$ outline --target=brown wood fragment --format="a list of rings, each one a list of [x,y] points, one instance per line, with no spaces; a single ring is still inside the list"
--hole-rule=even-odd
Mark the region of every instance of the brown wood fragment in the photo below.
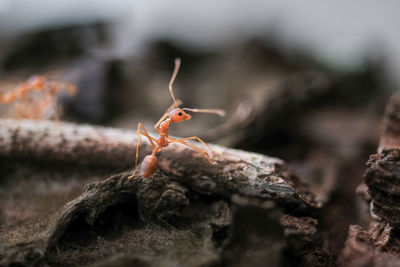
[[[368,231],[363,230],[360,226],[355,225],[351,225],[349,229],[348,237],[345,244],[345,247],[339,259],[340,266],[348,266],[352,267],[367,266],[375,267],[388,266],[398,266],[400,260],[400,256],[398,255],[385,252],[379,249],[380,244],[376,243],[376,239],[374,239],[373,235]]]
[[[282,214],[276,206],[274,202],[244,197],[236,195],[232,197],[233,206],[232,209],[232,224],[229,230],[229,236],[221,249],[221,256],[219,262],[212,266],[265,266],[267,262],[267,266],[281,266],[281,257],[283,249],[285,245],[285,241],[283,233],[283,228],[278,221]]]
[[[134,158],[136,146],[136,138],[132,131],[120,130],[109,128],[86,125],[79,125],[70,123],[35,120],[22,120],[0,119],[0,155],[5,157],[25,159],[36,161],[52,163],[68,163],[76,165],[87,166],[117,168],[125,168],[132,165]]]
[[[335,260],[332,254],[327,247],[322,237],[316,228],[318,223],[317,220],[309,217],[296,217],[288,215],[284,215],[280,218],[280,222],[284,228],[285,237],[287,244],[285,250],[285,259],[293,266],[336,266]]]
[[[383,129],[377,154],[371,155],[367,163],[367,169],[364,175],[365,183],[368,189],[368,193],[371,199],[370,206],[371,216],[375,219],[380,219],[384,222],[390,223],[393,227],[400,225],[400,149],[400,94],[395,94],[390,100],[387,106],[383,122]]]
[[[315,197],[297,177],[294,173],[289,170],[283,161],[263,155],[211,145],[214,155],[215,165],[209,164],[202,155],[181,145],[172,144],[158,155],[159,163],[159,169],[172,179],[180,182],[189,188],[204,194],[212,194],[227,197],[235,193],[266,199],[273,199],[281,203],[298,207],[319,207],[323,204],[315,200]],[[49,163],[62,163],[120,170],[132,169],[136,148],[136,133],[133,131],[68,123],[56,123],[48,121],[16,120],[0,120],[0,156],[7,157],[25,159]],[[150,145],[144,142],[141,146],[141,158],[150,151]]]
[[[282,215],[282,211],[276,206],[274,202],[251,198],[236,195],[231,198],[232,202],[232,224],[229,230],[229,234],[227,239],[221,248],[222,251],[220,261],[218,266],[265,266],[267,261],[269,266],[336,266],[335,260],[331,253],[327,248],[322,237],[316,228],[317,220],[309,217],[296,217],[288,215]]]
[[[381,218],[383,221],[391,223],[393,225],[400,225],[400,200],[400,150],[395,149],[393,150],[386,150],[379,154],[372,155],[367,163],[368,167],[364,177],[365,177],[365,182],[368,187],[368,192],[372,199],[371,206],[371,212]]]
[[[106,212],[112,208],[117,211],[119,209],[115,207],[124,207],[127,219],[122,218],[121,222],[121,214],[111,223],[116,225],[123,224],[125,220],[129,220],[132,225],[149,220],[167,222],[179,214],[179,211],[188,205],[189,201],[185,195],[188,190],[167,179],[167,177],[158,171],[154,178],[146,179],[141,178],[133,179],[129,179],[130,172],[126,172],[111,177],[106,180],[88,185],[81,196],[68,204],[58,220],[56,227],[53,231],[48,242],[47,254],[52,254],[61,249],[65,249],[69,245],[76,243],[80,239],[87,239],[91,234],[87,232],[79,234],[79,229],[84,226],[76,227],[77,222],[88,226],[88,229],[95,229],[100,227],[95,225],[97,224],[100,216],[107,217]],[[102,222],[103,227],[107,224]]]
[[[82,195],[67,205],[58,219],[54,229],[48,229],[50,234],[45,252],[45,262],[56,265],[64,261],[74,264],[74,259],[68,259],[68,255],[78,255],[88,258],[88,262],[94,262],[97,257],[109,257],[109,255],[101,255],[101,250],[111,246],[129,243],[129,249],[120,249],[124,253],[130,250],[140,251],[131,241],[141,237],[131,234],[138,229],[139,233],[147,234],[148,225],[159,224],[177,229],[182,226],[187,227],[199,224],[210,233],[212,242],[219,246],[225,240],[232,216],[227,202],[234,194],[244,200],[235,202],[245,216],[249,205],[243,202],[247,199],[255,199],[260,202],[292,209],[297,211],[320,206],[321,202],[316,201],[314,195],[281,160],[254,153],[212,145],[213,158],[218,164],[212,165],[200,154],[184,146],[173,144],[158,154],[159,166],[154,175],[147,179],[137,176],[129,180],[136,147],[136,133],[132,131],[85,125],[24,120],[19,121],[7,120],[0,120],[0,154],[3,158],[39,162],[43,165],[56,163],[66,167],[73,165],[104,168],[126,171],[99,182],[88,185]],[[283,243],[273,244],[275,239],[271,239],[268,246],[272,255],[278,255]],[[207,206],[200,213],[196,205],[204,206],[203,202],[198,198],[212,199],[213,203]],[[141,159],[150,149],[150,145],[144,142],[141,146]],[[264,231],[265,224],[261,223],[256,231],[264,232],[269,236],[270,230]],[[100,243],[98,236],[107,240],[107,236],[114,236],[111,242]],[[269,215],[264,218],[268,223],[272,220],[280,228],[278,219],[271,219]],[[260,243],[249,238],[249,248]],[[256,215],[266,211],[255,207]],[[249,223],[237,224],[241,227],[249,227]],[[236,251],[234,247],[230,252]],[[241,235],[237,233],[239,240]]]
[[[383,124],[383,128],[378,149],[378,153],[371,155],[367,163],[367,169],[364,175],[364,183],[359,186],[357,191],[366,201],[370,203],[370,213],[372,220],[369,225],[368,230],[364,230],[361,226],[355,225],[350,226],[347,240],[339,261],[342,266],[399,266],[400,258],[399,254],[400,250],[400,236],[398,228],[400,224],[400,143],[400,95],[398,94],[392,97],[386,109]]]
[[[385,150],[396,149],[400,149],[400,94],[398,93],[393,95],[390,100],[388,105],[387,105],[383,121],[382,132],[379,145],[378,152],[381,152]]]
[[[367,165],[367,169],[364,176],[366,184],[368,188],[368,192],[372,199],[370,207],[372,217],[378,218],[393,225],[400,225],[400,156],[400,94],[394,94],[390,100],[385,112],[380,142],[378,150],[378,154],[371,155]]]

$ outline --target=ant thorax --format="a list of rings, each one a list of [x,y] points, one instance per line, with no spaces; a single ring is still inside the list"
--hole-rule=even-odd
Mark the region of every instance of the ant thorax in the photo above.
[[[170,118],[168,118],[160,124],[160,134],[163,135],[168,136],[169,127],[171,123],[172,122]]]

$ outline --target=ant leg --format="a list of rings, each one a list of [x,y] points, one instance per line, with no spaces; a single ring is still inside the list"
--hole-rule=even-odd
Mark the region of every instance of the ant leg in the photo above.
[[[128,177],[130,179],[134,177],[137,171],[138,154],[139,152],[139,145],[141,142],[141,136],[140,127],[140,123],[138,124],[137,133],[137,140],[136,151],[135,166],[134,171],[132,175]]]
[[[168,117],[168,112],[165,112],[158,122],[153,126],[155,127],[153,127],[155,131],[159,134],[160,134],[160,130],[158,128],[163,121]]]
[[[23,113],[21,107],[17,102],[15,105],[15,110],[17,114],[17,119],[20,125],[20,122],[23,117]]]
[[[17,119],[20,121],[26,118],[31,119],[34,117],[30,117],[30,114],[34,114],[36,112],[26,103],[21,101],[14,104],[15,110],[17,114]]]
[[[157,146],[155,143],[157,143],[157,140],[149,135],[147,131],[143,125],[144,124],[139,123],[138,125],[138,129],[140,128],[141,131],[139,132],[143,135],[147,137],[151,144],[154,150]]]
[[[59,114],[58,113],[58,105],[57,100],[55,100],[53,99],[51,104],[50,105],[52,106],[54,114],[52,116],[56,122],[56,126],[58,134],[61,135],[60,118]]]
[[[138,124],[137,133],[137,140],[136,151],[135,168],[133,174],[128,178],[130,179],[134,177],[137,171],[138,160],[139,152],[139,145],[141,142],[141,135],[143,135],[147,137],[151,144],[153,148],[154,151],[157,147],[153,141],[157,141],[155,139],[150,136],[144,126],[140,123]]]
[[[6,103],[7,104],[12,102],[17,98],[22,96],[26,93],[27,89],[26,85],[21,85],[14,89],[13,91],[2,94],[1,101],[2,103]]]
[[[183,140],[186,138],[182,139],[176,139],[169,137],[168,136],[168,141],[169,139],[170,143],[174,143],[174,142],[182,144],[187,146],[203,154],[211,164],[216,164],[216,162],[211,159],[207,151],[204,150],[194,145],[188,143]]]
[[[155,143],[157,143],[157,139],[150,136],[145,128],[142,124],[140,124],[142,132],[141,131],[142,135],[143,135],[147,137],[151,143],[153,147],[154,150],[157,146]]]
[[[201,143],[208,148],[208,149],[211,153],[211,156],[213,156],[213,151],[209,145],[204,141],[198,137],[196,136],[192,136],[194,137],[188,137],[180,139],[178,139],[183,141],[190,140],[196,140]]]

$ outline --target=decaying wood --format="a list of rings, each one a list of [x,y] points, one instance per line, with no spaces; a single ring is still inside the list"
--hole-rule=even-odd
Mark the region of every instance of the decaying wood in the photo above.
[[[159,242],[174,244],[175,235],[191,235],[192,229],[200,229],[206,233],[192,238],[201,244],[212,241],[216,247],[224,247],[226,253],[216,262],[234,262],[235,251],[241,246],[240,240],[241,234],[237,232],[230,238],[232,247],[221,245],[226,241],[229,229],[233,224],[239,232],[248,227],[251,221],[244,224],[240,222],[252,205],[246,203],[252,199],[261,203],[270,203],[275,211],[283,208],[293,211],[303,211],[308,208],[320,207],[322,204],[281,160],[254,153],[211,145],[215,165],[210,164],[202,154],[179,144],[172,144],[157,155],[159,166],[154,175],[146,179],[137,175],[130,180],[136,147],[136,135],[134,131],[56,122],[23,120],[0,120],[0,154],[2,158],[39,162],[43,165],[56,163],[67,168],[71,165],[104,168],[122,172],[102,181],[89,184],[78,198],[67,204],[53,227],[45,232],[50,233],[40,260],[52,264],[75,264],[74,255],[87,257],[88,262],[94,262],[99,256],[103,261],[109,257],[110,247],[118,247],[117,251],[128,255],[130,251],[140,251],[144,243],[152,241],[140,239],[142,235],[151,238],[147,231],[159,231],[156,236],[164,239]],[[271,239],[267,245],[272,255],[281,249],[286,241],[279,235],[279,247]],[[243,253],[243,259],[251,258],[252,248],[260,242],[256,239],[249,238],[249,254]],[[141,145],[140,159],[150,152],[151,146],[145,142]],[[272,220],[282,233],[283,227],[279,225],[279,217],[272,217],[268,215],[265,219],[267,224]],[[265,230],[265,224],[261,223],[255,231],[254,235]],[[231,214],[231,200],[237,208],[236,217]],[[266,209],[254,207],[256,217],[263,213]],[[164,237],[164,226],[175,230]],[[212,249],[205,247],[202,253],[214,253]],[[151,259],[140,257],[136,259],[146,261]],[[179,231],[181,227],[191,231]],[[210,255],[203,259],[212,260]],[[163,225],[159,229],[153,225]],[[268,236],[273,230],[264,233]],[[235,217],[237,222],[231,224]]]
[[[182,227],[187,227],[199,229],[205,228],[212,233],[211,237],[216,247],[221,247],[221,256],[210,262],[210,266],[240,266],[247,265],[250,261],[252,266],[264,266],[266,260],[272,266],[280,266],[282,252],[292,253],[290,249],[296,249],[297,253],[294,258],[290,257],[289,262],[301,262],[302,266],[333,266],[334,260],[323,245],[322,239],[317,232],[315,219],[307,218],[298,218],[287,215],[283,216],[275,201],[259,199],[235,195],[231,197],[232,205],[228,205],[226,201],[216,200],[200,209],[196,207],[194,193],[170,179],[162,171],[156,171],[153,177],[129,179],[130,172],[121,173],[103,181],[88,185],[81,196],[68,204],[64,210],[51,234],[46,251],[46,261],[52,263],[58,263],[63,254],[71,250],[84,247],[84,255],[89,250],[93,250],[90,257],[101,257],[95,249],[94,241],[88,241],[99,235],[103,235],[113,229],[112,225],[118,225],[123,233],[121,237],[114,233],[117,238],[113,241],[120,245],[133,229],[156,222],[172,227],[171,230]],[[129,252],[131,246],[135,246],[131,244],[123,249]]]
[[[91,184],[87,186],[84,193],[78,198],[68,204],[59,218],[57,224],[50,237],[46,251],[46,260],[56,265],[65,253],[81,250],[78,254],[85,254],[94,259],[104,257],[98,250],[105,246],[115,246],[111,251],[104,252],[113,255],[112,250],[121,253],[127,253],[132,250],[143,259],[153,261],[152,266],[158,266],[151,255],[141,255],[140,245],[149,251],[149,246],[143,239],[153,243],[156,239],[163,243],[162,247],[177,246],[177,250],[185,250],[170,237],[182,233],[188,234],[192,231],[198,232],[195,239],[209,238],[219,240],[224,238],[219,235],[231,224],[231,215],[229,206],[224,200],[215,200],[205,205],[196,205],[196,193],[192,192],[177,183],[172,181],[160,171],[156,171],[154,175],[148,179],[143,178],[129,179],[130,172],[121,173],[103,181]],[[161,224],[167,233],[149,233],[149,229],[159,229],[153,225]],[[106,240],[99,244],[97,242],[98,236],[108,236],[113,236],[112,241]],[[194,242],[189,239],[183,242]],[[207,246],[201,249],[207,250]],[[211,256],[206,254],[206,258]]]
[[[214,165],[209,164],[203,155],[181,145],[172,144],[158,155],[160,170],[172,179],[180,182],[191,189],[206,194],[211,194],[228,197],[235,193],[247,196],[276,200],[286,205],[293,205],[299,207],[318,207],[322,204],[317,202],[314,195],[308,191],[306,186],[291,172],[281,160],[258,154],[211,145],[213,152],[213,159],[218,163]],[[67,123],[57,123],[46,121],[16,120],[0,120],[0,155],[6,157],[27,159],[49,163],[53,162],[74,164],[86,166],[113,168],[117,170],[132,169],[136,148],[136,133],[132,131]],[[141,158],[150,151],[150,145],[144,142],[141,148]]]
[[[368,193],[372,199],[370,207],[372,216],[378,217],[384,221],[389,223],[394,226],[400,225],[400,207],[399,203],[400,197],[400,94],[395,94],[391,99],[387,107],[383,121],[382,133],[378,150],[378,154],[371,155],[367,165],[367,169],[364,176],[366,184],[368,188]]]
[[[76,165],[101,167],[122,168],[132,165],[135,156],[136,142],[135,134],[131,131],[117,130],[109,128],[91,126],[87,125],[80,125],[69,123],[34,120],[20,120],[0,119],[0,155],[13,158],[26,158],[43,162],[71,163]]]
[[[379,145],[378,152],[381,152],[385,150],[396,149],[400,149],[400,94],[398,93],[393,95],[389,102],[389,104],[387,105],[383,121],[382,132]]]
[[[287,244],[285,250],[285,258],[287,262],[296,263],[295,266],[337,266],[334,258],[326,243],[317,229],[318,220],[308,217],[296,217],[288,215],[283,215],[280,219],[280,223],[283,224],[285,237]]]
[[[317,229],[317,220],[309,217],[296,217],[282,213],[273,201],[242,197],[236,195],[231,198],[232,202],[232,221],[228,233],[228,237],[221,248],[222,253],[220,260],[216,266],[265,266],[267,261],[269,266],[336,266],[334,258],[329,250],[325,241]]]
[[[284,236],[284,231],[282,226],[279,221],[282,214],[273,201],[247,198],[235,195],[231,198],[232,202],[232,222],[228,232],[228,236],[221,248],[221,256],[218,263],[213,266],[265,266],[267,261],[269,266],[281,266],[282,261],[281,256],[286,243]]]
[[[84,233],[85,237],[75,233],[73,224],[83,220],[82,222],[92,229],[96,229],[100,217],[104,216],[102,225],[109,215],[105,211],[113,209],[118,211],[118,207],[124,207],[124,213],[128,214],[128,219],[131,220],[130,224],[137,224],[140,222],[157,221],[169,224],[172,220],[176,224],[180,221],[178,217],[181,210],[189,205],[189,200],[186,195],[187,189],[171,181],[162,173],[157,171],[153,178],[146,179],[142,178],[129,179],[131,172],[125,172],[111,177],[103,181],[94,183],[87,186],[83,194],[78,198],[68,204],[60,217],[48,243],[47,253],[51,254],[77,240],[87,238],[90,233]],[[117,225],[125,223],[117,216],[112,223]]]
[[[395,149],[393,150],[386,150],[379,154],[375,154],[370,157],[367,170],[365,174],[365,182],[368,187],[368,192],[372,199],[371,206],[371,212],[380,218],[385,222],[388,222],[393,225],[400,225],[400,207],[399,203],[400,195],[400,150]]]
[[[388,230],[381,231],[383,238],[378,236],[374,236],[373,229],[368,231],[364,230],[360,226],[356,225],[351,225],[349,229],[348,237],[344,248],[339,260],[340,266],[352,266],[356,267],[361,266],[374,266],[378,267],[383,266],[397,266],[400,261],[399,255],[387,252],[381,249],[381,244],[378,240],[387,239],[387,233],[384,232]]]
[[[400,214],[400,207],[399,203],[400,195],[400,119],[400,95],[397,94],[392,97],[386,109],[383,124],[378,153],[371,155],[367,163],[367,169],[364,175],[364,182],[358,187],[357,191],[370,205],[370,211],[371,221],[366,231],[361,226],[355,225],[350,226],[347,240],[339,261],[344,266],[398,266],[400,259],[399,253],[400,249],[400,236],[398,228],[400,224],[399,216]]]

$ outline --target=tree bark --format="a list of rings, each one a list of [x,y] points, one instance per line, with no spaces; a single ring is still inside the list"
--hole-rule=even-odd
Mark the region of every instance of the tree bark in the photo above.
[[[293,205],[300,208],[319,207],[323,204],[317,201],[315,195],[309,191],[306,185],[302,183],[294,173],[290,171],[282,160],[258,154],[223,147],[210,144],[216,164],[210,164],[202,154],[184,146],[176,144],[172,144],[158,154],[158,165],[160,170],[171,179],[178,181],[193,190],[205,194],[227,197],[237,193],[247,196],[268,199],[273,199],[285,205]],[[60,122],[25,120],[18,121],[4,119],[0,121],[0,156],[37,161],[48,163],[60,163],[103,168],[115,168],[116,172],[133,168],[136,150],[136,133],[133,131]],[[140,147],[140,158],[149,153],[151,148],[148,142],[143,142]]]

